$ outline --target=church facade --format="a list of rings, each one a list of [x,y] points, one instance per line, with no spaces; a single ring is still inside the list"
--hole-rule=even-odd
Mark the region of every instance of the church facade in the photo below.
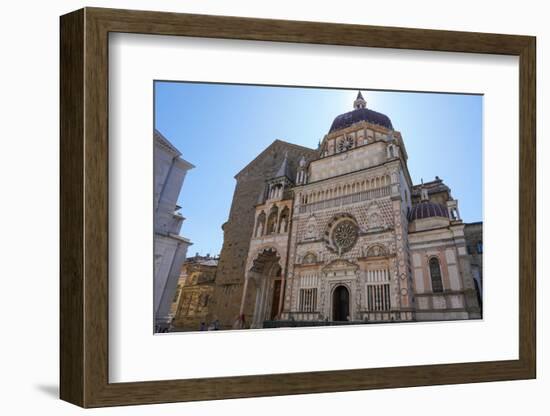
[[[256,328],[266,327],[324,325],[329,324],[471,319],[481,318],[481,295],[472,275],[471,258],[466,248],[465,224],[461,219],[457,200],[452,196],[450,188],[440,178],[421,184],[413,184],[408,169],[405,142],[400,132],[395,130],[389,117],[368,108],[363,95],[359,92],[351,111],[337,116],[317,149],[308,149],[277,140],[236,176],[237,184],[229,220],[224,226],[224,238],[211,318],[219,319],[224,327],[229,327],[236,318],[242,321],[242,326]]]

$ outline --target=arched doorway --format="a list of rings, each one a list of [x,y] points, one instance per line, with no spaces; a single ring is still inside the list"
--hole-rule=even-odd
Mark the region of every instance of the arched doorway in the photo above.
[[[282,270],[280,264],[280,258],[277,252],[274,248],[268,248],[259,253],[253,262],[252,267],[247,274],[241,302],[240,314],[245,314],[246,321],[251,323],[251,328],[262,328],[264,320],[273,320],[277,318],[284,289],[282,286]],[[246,302],[249,300],[253,301],[250,303]],[[250,296],[246,295],[250,292]]]
[[[347,321],[350,314],[349,307],[349,290],[344,286],[340,285],[334,289],[333,296],[333,321]]]

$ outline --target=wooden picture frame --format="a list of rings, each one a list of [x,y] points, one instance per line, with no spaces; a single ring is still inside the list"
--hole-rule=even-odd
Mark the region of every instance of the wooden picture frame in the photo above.
[[[535,119],[536,107],[535,85],[536,41],[534,37],[509,35],[428,30],[215,16],[91,8],[85,8],[63,16],[60,21],[61,39],[60,62],[61,66],[60,119],[61,160],[60,269],[60,395],[62,399],[83,407],[92,407],[312,393],[536,378],[536,178]],[[109,383],[108,372],[108,51],[108,36],[110,32],[286,42],[508,55],[518,56],[520,69],[519,92],[520,139],[519,144],[520,175],[519,188],[519,360],[514,360],[297,373],[122,383]]]

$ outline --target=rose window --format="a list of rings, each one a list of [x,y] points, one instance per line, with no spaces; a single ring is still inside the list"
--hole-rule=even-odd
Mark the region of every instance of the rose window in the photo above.
[[[333,245],[337,248],[339,253],[342,253],[350,250],[355,244],[357,240],[358,236],[358,232],[357,225],[353,221],[349,220],[344,220],[337,223],[334,227],[332,233],[332,241]]]

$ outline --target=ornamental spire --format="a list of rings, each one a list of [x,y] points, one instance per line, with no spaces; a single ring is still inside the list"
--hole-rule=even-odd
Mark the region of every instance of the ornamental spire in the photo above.
[[[288,152],[289,151],[285,152],[284,159],[275,177],[276,178],[282,177],[286,176],[286,177],[290,178],[288,160]]]
[[[361,109],[366,108],[366,101],[363,97],[361,91],[358,91],[357,97],[356,98],[353,103],[354,109]]]

